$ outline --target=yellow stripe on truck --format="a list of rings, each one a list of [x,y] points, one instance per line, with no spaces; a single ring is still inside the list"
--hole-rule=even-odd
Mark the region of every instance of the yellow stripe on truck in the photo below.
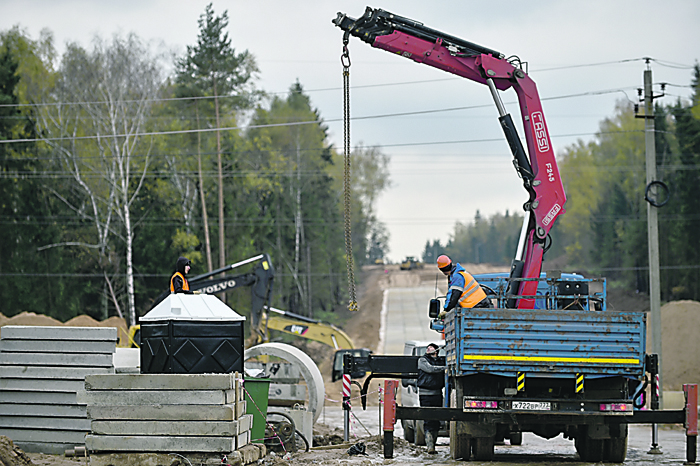
[[[511,356],[489,355],[464,355],[462,359],[467,360],[496,361],[538,362],[554,362],[577,363],[613,364],[639,364],[639,359],[633,358],[583,358],[561,357],[524,356]]]

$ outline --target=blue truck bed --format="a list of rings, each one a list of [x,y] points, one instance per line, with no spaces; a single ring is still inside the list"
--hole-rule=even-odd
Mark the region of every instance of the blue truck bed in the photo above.
[[[519,372],[525,372],[530,377],[572,377],[577,373],[592,377],[622,376],[637,378],[643,378],[646,335],[646,314],[639,312],[585,311],[493,309],[466,309],[458,308],[448,314],[445,321],[445,332],[447,363],[450,374],[456,376],[483,373],[512,376]]]

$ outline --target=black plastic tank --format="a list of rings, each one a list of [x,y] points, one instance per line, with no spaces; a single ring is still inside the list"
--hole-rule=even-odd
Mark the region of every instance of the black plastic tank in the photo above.
[[[243,347],[245,317],[241,316],[213,295],[203,295],[171,294],[156,307],[140,319],[141,346],[140,355],[141,373],[148,374],[166,373],[189,374],[243,372]]]

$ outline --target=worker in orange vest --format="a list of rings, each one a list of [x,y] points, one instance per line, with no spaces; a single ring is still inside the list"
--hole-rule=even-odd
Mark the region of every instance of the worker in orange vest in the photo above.
[[[189,284],[186,278],[186,276],[191,269],[191,261],[185,257],[179,257],[176,264],[176,270],[170,281],[170,289],[171,293],[177,293],[194,294],[189,288]]]
[[[457,306],[465,308],[493,308],[493,304],[484,291],[472,275],[467,272],[459,263],[453,263],[451,259],[446,255],[440,255],[437,260],[437,266],[444,275],[448,277],[448,290],[443,310],[438,317],[443,318],[446,313]]]

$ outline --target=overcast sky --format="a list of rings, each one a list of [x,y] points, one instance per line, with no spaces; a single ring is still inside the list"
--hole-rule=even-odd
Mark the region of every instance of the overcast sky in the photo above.
[[[331,141],[342,151],[342,69],[341,65],[342,31],[330,23],[339,11],[356,18],[369,6],[404,16],[436,29],[525,60],[540,93],[553,145],[557,153],[578,140],[592,140],[601,120],[613,115],[617,99],[637,100],[636,89],[643,86],[644,57],[652,57],[653,83],[669,82],[663,102],[669,104],[690,95],[691,66],[700,58],[700,0],[669,0],[662,2],[645,0],[467,1],[383,0],[368,4],[364,1],[214,0],[216,14],[229,10],[231,40],[237,51],[249,50],[257,59],[261,71],[259,88],[282,95],[298,79],[329,126]],[[527,197],[511,163],[512,158],[497,120],[497,113],[487,87],[379,50],[354,38],[350,42],[352,115],[359,118],[351,123],[352,144],[379,145],[391,158],[390,172],[392,187],[380,197],[376,211],[391,233],[389,258],[394,262],[408,255],[420,256],[427,240],[447,241],[456,221],[469,222],[478,210],[484,215],[519,211]],[[88,48],[95,33],[107,38],[116,33],[136,33],[156,48],[182,54],[186,45],[195,44],[198,31],[197,20],[209,2],[192,0],[121,0],[117,1],[55,0],[0,0],[0,30],[20,25],[36,40],[42,27],[53,31],[59,52],[71,40]],[[515,121],[521,121],[513,90],[501,94]]]

